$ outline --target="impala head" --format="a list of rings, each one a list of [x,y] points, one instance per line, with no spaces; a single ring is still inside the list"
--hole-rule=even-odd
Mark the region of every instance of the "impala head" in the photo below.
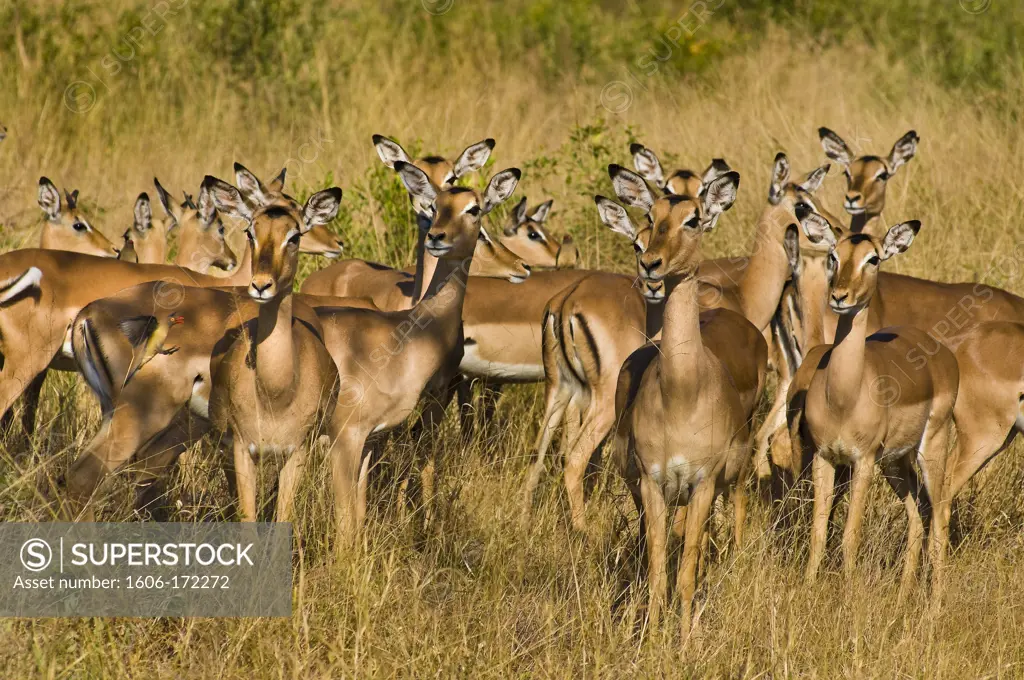
[[[881,240],[865,233],[848,234],[838,238],[826,220],[809,218],[804,220],[801,224],[808,239],[813,243],[821,243],[829,248],[826,266],[829,280],[829,307],[838,314],[854,314],[868,306],[876,290],[878,273],[881,262],[907,250],[921,227],[920,221],[914,220],[892,226]]]
[[[234,165],[237,186],[247,204],[253,207],[265,204],[275,199],[285,196],[284,191],[287,168],[282,169],[269,184],[264,185],[251,171],[237,161]],[[324,256],[329,259],[335,259],[343,253],[344,242],[325,225],[317,225],[303,235],[300,244],[300,253]]]
[[[823,127],[818,130],[821,142],[827,156],[842,167],[847,180],[847,190],[844,200],[844,208],[852,215],[866,214],[877,215],[881,213],[884,207],[887,182],[900,167],[910,161],[915,154],[919,138],[915,131],[908,131],[895,143],[887,157],[868,155],[855,157],[845,142],[833,130]]]
[[[549,200],[534,208],[532,212],[527,212],[527,200],[524,196],[512,211],[509,224],[503,231],[501,243],[525,260],[535,266],[553,268],[558,266],[558,255],[561,244],[549,235],[543,225],[549,214],[553,201]]]
[[[64,250],[104,257],[117,257],[118,251],[110,241],[92,226],[85,216],[80,213],[77,203],[78,190],[69,193],[65,190],[65,199],[63,203],[59,191],[47,177],[41,177],[39,181],[38,202],[47,219],[42,232],[41,247],[45,249]]]
[[[564,235],[562,241],[556,254],[556,268],[561,269],[565,269],[576,268],[579,264],[579,251],[573,239],[570,235]]]
[[[472,172],[476,172],[484,167],[495,145],[495,140],[491,138],[472,144],[465,149],[454,162],[448,160],[440,156],[427,156],[414,161],[398,143],[384,135],[375,134],[372,138],[376,150],[382,162],[388,167],[397,170],[396,163],[401,162],[412,165],[423,171],[436,191],[446,190],[454,186],[458,179]],[[430,226],[429,205],[423,204],[423,200],[411,195],[412,202],[417,215],[417,223],[424,231]]]
[[[447,260],[466,260],[474,255],[481,243],[484,248],[500,247],[481,227],[482,217],[511,196],[517,185],[522,172],[517,167],[494,174],[481,197],[473,188],[455,187],[438,191],[423,170],[403,161],[396,161],[395,167],[408,191],[430,215],[430,222],[425,237],[425,249],[434,257]],[[530,271],[517,259],[519,266],[502,274],[511,280],[516,281],[523,279]]]
[[[177,203],[155,177],[154,183],[162,208],[171,224],[165,230],[178,229],[178,255],[174,261],[204,274],[213,266],[226,270],[234,269],[238,261],[226,241],[226,229],[209,188],[201,187],[197,201],[186,192],[183,203]]]
[[[258,205],[250,206],[236,187],[208,175],[201,186],[211,194],[217,209],[246,222],[245,233],[252,251],[252,276],[248,290],[250,297],[262,304],[291,294],[297,270],[301,236],[314,227],[325,225],[336,217],[342,196],[341,189],[334,187],[312,194],[303,207],[287,195],[262,196]]]
[[[138,196],[133,211],[133,224],[125,233],[126,241],[130,236],[139,262],[146,263],[163,263],[166,255],[168,234],[177,224],[170,215],[165,219],[154,219],[150,200],[148,194],[144,192]]]
[[[702,258],[700,245],[703,234],[712,230],[721,214],[730,208],[735,200],[739,184],[739,174],[733,171],[709,175],[709,180],[702,185],[696,197],[671,195],[655,200],[647,185],[640,176],[620,166],[611,165],[609,172],[618,197],[629,205],[646,210],[650,233],[646,246],[638,244],[638,274],[645,284],[644,294],[649,302],[661,302],[666,294],[664,280],[670,276],[680,276],[685,280],[693,277]]]
[[[637,142],[630,145],[630,150],[636,171],[643,179],[659,188],[664,194],[675,195],[696,196],[700,191],[702,186],[715,177],[729,171],[730,168],[724,159],[715,158],[702,175],[687,169],[680,169],[673,172],[670,176],[666,177],[660,162],[655,153]]]

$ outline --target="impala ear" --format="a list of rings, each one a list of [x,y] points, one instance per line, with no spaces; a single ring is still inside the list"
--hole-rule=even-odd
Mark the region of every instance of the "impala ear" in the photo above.
[[[731,171],[731,168],[725,160],[721,158],[715,158],[705,170],[701,177],[702,184],[701,193],[703,193],[705,188],[713,181],[718,178]]]
[[[648,186],[641,176],[617,164],[608,165],[608,171],[617,197],[628,206],[642,209],[647,213],[653,208],[654,198]]]
[[[179,221],[181,210],[175,203],[169,193],[154,176],[154,185],[158,194],[158,198],[165,213],[172,219],[175,224]]]
[[[437,196],[437,191],[425,173],[419,168],[406,161],[397,160],[394,164],[394,168],[398,173],[403,183],[407,190],[414,198],[418,198],[431,204]]]
[[[483,196],[484,204],[482,207],[482,214],[487,214],[495,207],[509,198],[516,188],[521,177],[521,171],[517,168],[510,168],[495,174],[488,183]]]
[[[720,215],[731,208],[736,199],[740,178],[739,172],[729,171],[713,180],[702,188],[701,195],[702,205],[701,226],[704,231],[709,231],[713,229]]]
[[[254,174],[241,164],[236,162],[234,165],[237,187],[244,200],[254,207],[260,207],[266,205],[268,201],[266,194],[269,192],[266,188]]]
[[[306,233],[315,227],[328,224],[337,216],[342,198],[342,190],[337,187],[331,187],[311,195],[303,208],[303,216],[304,228],[301,233]]]
[[[921,227],[920,221],[916,220],[912,220],[891,226],[883,240],[882,249],[880,256],[882,260],[886,260],[897,254],[904,252],[909,248]]]
[[[143,192],[137,198],[134,208],[134,228],[141,233],[146,231],[152,227],[152,211],[149,197],[147,193]]]
[[[553,199],[549,199],[549,200],[539,205],[528,218],[535,223],[542,224],[547,219],[553,204]]]
[[[55,221],[59,220],[61,211],[61,200],[60,193],[50,180],[45,177],[41,177],[39,181],[38,194],[38,204],[50,221]]]
[[[830,249],[835,247],[837,242],[837,237],[828,220],[818,213],[811,212],[801,218],[800,223],[802,229],[806,237],[811,244],[818,245]]]
[[[630,145],[630,152],[633,157],[634,168],[641,177],[661,188],[665,188],[665,179],[663,169],[658,158],[655,153],[637,142]]]
[[[849,165],[853,159],[853,155],[844,141],[834,132],[826,127],[822,127],[818,130],[820,141],[827,157],[845,167]]]
[[[514,235],[520,225],[526,221],[527,198],[524,196],[516,205],[512,211],[512,225],[505,230],[505,235],[510,236]]]
[[[831,164],[826,164],[816,169],[811,171],[804,180],[798,186],[804,191],[812,194],[820,188],[831,167]]]
[[[266,187],[269,192],[274,193],[283,193],[285,185],[287,167],[281,169],[279,174],[271,180],[270,184]]]
[[[795,279],[800,274],[800,259],[799,234],[800,228],[794,223],[788,226],[785,233],[783,241],[783,247],[786,253],[791,272]]]
[[[477,171],[483,168],[490,156],[495,144],[495,140],[491,138],[487,139],[469,146],[463,151],[455,162],[453,170],[456,178],[461,177],[468,173]]]
[[[372,140],[379,157],[386,167],[394,169],[395,162],[400,161],[411,164],[412,160],[401,146],[393,140],[380,134],[374,134]]]
[[[787,157],[784,153],[779,152],[776,156],[774,161],[768,200],[773,205],[777,205],[781,202],[784,192],[785,185],[789,181],[790,173],[790,164]]]
[[[896,142],[891,150],[887,161],[890,174],[895,173],[897,169],[908,162],[914,157],[919,140],[918,134],[913,130],[906,133]]]
[[[76,189],[69,193],[65,190],[65,194],[67,205],[68,210],[71,211],[75,210],[77,207],[77,201],[79,194],[79,190]]]
[[[199,199],[199,212],[205,227],[212,223],[216,216],[216,210],[228,215],[248,222],[252,221],[252,212],[237,188],[217,178],[208,175],[204,178],[201,188]]]
[[[624,208],[617,203],[603,196],[597,195],[594,200],[597,206],[600,219],[611,230],[628,238],[631,242],[635,241],[638,233],[635,225]]]

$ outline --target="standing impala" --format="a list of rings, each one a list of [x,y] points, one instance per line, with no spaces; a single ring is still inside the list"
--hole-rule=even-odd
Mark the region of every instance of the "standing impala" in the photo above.
[[[240,514],[247,522],[256,520],[256,456],[282,453],[288,459],[280,473],[276,517],[277,521],[290,521],[294,495],[306,459],[307,449],[335,407],[339,375],[318,331],[293,316],[293,285],[298,266],[300,238],[314,227],[328,224],[337,215],[342,193],[337,187],[314,193],[303,207],[283,194],[270,199],[257,193],[261,204],[251,211],[236,188],[208,175],[202,185],[212,193],[219,210],[247,222],[245,231],[252,254],[252,274],[247,293],[260,306],[258,316],[215,362],[212,372],[213,385],[210,397],[210,419],[215,430],[231,434]]]
[[[118,252],[112,243],[92,226],[88,219],[79,211],[77,203],[78,191],[65,192],[65,202],[62,206],[60,193],[48,178],[42,176],[39,181],[38,202],[46,217],[40,237],[40,248],[50,250],[63,250],[104,257],[116,257]]]
[[[365,515],[367,466],[369,459],[364,452],[367,436],[399,427],[413,413],[426,390],[434,394],[444,391],[458,371],[464,343],[462,316],[467,280],[483,216],[512,195],[521,174],[518,169],[503,170],[491,178],[482,196],[472,189],[457,187],[439,191],[420,168],[399,160],[395,167],[414,199],[433,217],[425,236],[425,246],[438,261],[424,298],[410,310],[389,313],[358,309],[318,310],[326,344],[341,374],[342,390],[331,424],[333,474],[338,538],[351,538],[361,526]],[[432,451],[422,471],[422,495],[428,503],[433,493],[434,463]]]
[[[790,385],[788,418],[795,453],[805,450],[813,457],[814,517],[807,577],[814,580],[824,554],[828,523],[834,498],[835,466],[852,466],[853,478],[849,510],[842,543],[846,575],[854,570],[869,487],[876,463],[881,466],[885,477],[904,504],[908,515],[908,538],[900,593],[905,596],[915,579],[925,530],[923,517],[931,516],[930,547],[934,585],[940,584],[947,534],[946,490],[947,442],[959,380],[957,363],[953,353],[939,343],[928,355],[919,348],[933,346],[925,332],[912,327],[890,327],[868,335],[868,307],[876,288],[880,263],[909,248],[921,225],[914,221],[893,225],[881,240],[868,233],[849,234],[837,242],[828,226],[806,234],[811,240],[829,243],[827,305],[840,316],[835,343],[810,350]],[[814,222],[804,222],[805,228],[813,228]]]
[[[656,625],[667,594],[667,533],[670,506],[687,506],[683,550],[677,578],[677,592],[683,607],[681,629],[684,637],[689,633],[696,572],[702,537],[716,494],[730,488],[737,496],[737,531],[742,523],[743,474],[750,462],[749,416],[743,392],[760,392],[766,365],[767,348],[759,330],[739,315],[724,309],[701,314],[697,275],[702,234],[713,229],[720,214],[733,203],[740,175],[728,171],[710,182],[698,198],[668,196],[658,199],[650,209],[651,239],[638,258],[638,271],[647,301],[665,304],[660,348],[642,348],[629,357],[621,369],[617,397],[616,460],[638,506],[646,539],[650,601],[648,611],[651,625]]]

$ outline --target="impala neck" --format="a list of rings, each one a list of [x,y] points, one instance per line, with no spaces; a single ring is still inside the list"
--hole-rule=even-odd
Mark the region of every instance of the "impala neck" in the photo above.
[[[868,313],[866,307],[853,315],[840,315],[835,340],[826,371],[825,394],[829,409],[839,412],[848,412],[856,407],[862,388],[865,364],[865,348]]]
[[[665,305],[661,341],[661,356],[663,396],[666,400],[681,396],[685,399],[700,391],[702,381],[700,368],[703,362],[704,352],[700,331],[700,309],[697,296],[698,285],[696,275],[684,281],[677,281],[668,295]]]
[[[466,286],[472,257],[466,259],[446,258],[442,260],[428,254],[434,264],[432,277],[424,297],[414,308],[420,313],[414,315],[422,321],[416,323],[429,332],[435,334],[445,342],[454,345],[458,343],[462,327],[462,312]]]
[[[256,334],[254,340],[255,368],[256,378],[261,388],[272,396],[279,395],[293,388],[295,372],[295,363],[292,327],[292,315],[293,297],[290,292],[258,307],[258,312]]]
[[[886,231],[886,227],[880,213],[868,213],[863,213],[851,216],[850,233],[866,233],[880,238],[884,237]]]
[[[786,227],[795,221],[785,209],[769,205],[762,214],[756,227],[752,254],[738,286],[744,316],[761,331],[769,324],[776,310],[789,274],[788,258],[782,244]]]
[[[666,293],[666,301],[656,304],[649,303],[645,297],[644,301],[646,313],[645,318],[645,338],[650,342],[661,339],[661,335],[663,331],[667,305],[668,300],[678,284],[680,283],[681,277],[677,276],[666,277],[665,283]],[[644,284],[638,279],[636,284],[642,289]]]
[[[421,224],[421,218],[417,216],[416,266],[414,275],[413,292],[410,306],[414,305],[421,301],[425,294],[425,282],[431,281],[437,265],[437,258],[429,254],[425,248],[426,235],[430,224]]]
[[[804,258],[797,284],[797,292],[802,334],[801,341],[804,354],[815,346],[832,342],[834,338],[834,328],[831,334],[826,329],[826,316],[835,316],[827,306],[828,284],[826,269],[821,255]]]

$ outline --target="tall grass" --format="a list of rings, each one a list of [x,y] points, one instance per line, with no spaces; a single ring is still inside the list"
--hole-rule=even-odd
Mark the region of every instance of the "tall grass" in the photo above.
[[[625,5],[519,0],[502,5],[461,2],[439,17],[415,3],[189,2],[111,76],[102,61],[150,11],[150,4],[119,0],[112,3],[0,5],[0,114],[10,136],[0,144],[0,221],[6,246],[32,244],[40,217],[34,189],[39,174],[82,192],[82,202],[103,232],[115,237],[130,221],[133,198],[157,176],[168,187],[193,191],[205,173],[229,178],[235,159],[266,176],[288,163],[290,188],[300,196],[333,181],[346,191],[338,227],[354,256],[408,265],[413,228],[406,197],[368,142],[377,131],[395,137],[411,151],[453,154],[488,135],[498,139],[491,171],[514,164],[525,169],[519,191],[535,200],[555,198],[552,228],[574,234],[587,266],[628,270],[632,249],[598,224],[591,195],[610,192],[605,165],[628,162],[628,142],[638,140],[660,153],[666,166],[700,168],[719,155],[742,173],[739,201],[707,241],[706,255],[742,253],[766,197],[771,159],[783,149],[799,172],[825,161],[814,131],[822,124],[837,130],[857,152],[884,153],[910,127],[922,136],[918,156],[890,181],[887,220],[921,219],[919,242],[891,268],[943,280],[982,280],[1024,294],[1014,247],[1019,243],[1024,157],[1020,128],[1020,9],[998,2],[976,15],[952,3],[845,3],[726,4],[649,75],[636,65],[686,9],[667,4]],[[729,513],[719,513],[714,534],[722,543],[703,583],[699,632],[685,651],[678,648],[673,621],[654,631],[643,626],[644,587],[636,584],[635,513],[614,474],[597,481],[587,536],[572,534],[556,468],[543,487],[534,524],[519,527],[518,491],[541,409],[541,390],[530,385],[507,391],[492,427],[469,447],[457,447],[450,428],[438,442],[445,462],[436,524],[423,535],[397,510],[391,487],[375,488],[364,544],[336,562],[331,556],[328,467],[318,451],[299,495],[299,531],[307,538],[296,577],[295,614],[286,620],[9,620],[0,622],[0,674],[9,677],[167,677],[488,676],[1011,677],[1022,674],[1022,460],[1018,446],[999,457],[961,497],[946,605],[938,616],[925,615],[923,592],[901,606],[895,599],[905,524],[902,507],[881,482],[874,488],[858,576],[846,583],[834,562],[815,586],[802,583],[807,525],[780,537],[769,530],[765,508],[754,504],[743,550],[725,548]],[[95,401],[72,375],[50,377],[30,455],[6,441],[0,514],[6,520],[48,519],[52,484],[99,425]],[[215,450],[200,443],[185,456],[175,487],[182,519],[221,517],[229,503]],[[126,483],[118,476],[104,517],[131,519]],[[624,109],[601,94],[612,80],[626,82],[633,100]],[[400,437],[384,453],[390,465],[408,464],[410,444]],[[844,183],[835,171],[825,185],[826,203],[836,208]],[[77,79],[93,85],[87,89],[64,92]]]

